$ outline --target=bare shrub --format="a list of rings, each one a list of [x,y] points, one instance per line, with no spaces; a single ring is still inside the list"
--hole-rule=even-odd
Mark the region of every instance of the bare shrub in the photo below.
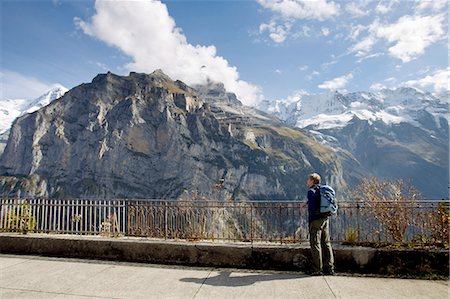
[[[422,229],[425,233],[416,236],[416,240],[419,239],[419,242],[424,244],[437,245],[448,247],[449,245],[449,203],[447,202],[445,203],[441,203],[436,207],[431,207],[420,212],[418,216],[420,223],[422,223]]]
[[[413,205],[417,200],[419,193],[417,189],[401,180],[379,180],[376,178],[365,178],[356,189],[356,193],[369,207],[371,212],[377,220],[379,220],[385,227],[394,241],[399,242],[405,241],[405,234],[407,227],[414,224],[414,220],[411,216],[411,209]]]

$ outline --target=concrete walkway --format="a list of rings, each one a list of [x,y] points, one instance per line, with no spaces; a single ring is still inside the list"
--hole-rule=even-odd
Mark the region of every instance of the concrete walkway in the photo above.
[[[0,298],[148,298],[284,298],[433,298],[449,298],[448,281],[415,280],[380,278],[337,276],[331,277],[327,276],[311,277],[297,273],[288,273],[269,271],[259,271],[206,268],[197,268],[84,260],[7,255],[0,254]]]

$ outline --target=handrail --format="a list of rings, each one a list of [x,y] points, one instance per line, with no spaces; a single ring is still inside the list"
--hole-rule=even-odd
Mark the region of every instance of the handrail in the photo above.
[[[139,237],[173,239],[243,241],[253,242],[264,241],[286,243],[306,242],[308,238],[308,213],[306,202],[297,200],[293,201],[261,201],[153,200],[127,199],[121,200],[89,199],[5,198],[0,198],[0,231],[9,232],[61,233],[68,234],[139,236]],[[417,239],[437,239],[448,240],[448,227],[449,205],[447,200],[418,201],[352,201],[338,202],[340,207],[337,214],[329,219],[334,242],[411,242]]]

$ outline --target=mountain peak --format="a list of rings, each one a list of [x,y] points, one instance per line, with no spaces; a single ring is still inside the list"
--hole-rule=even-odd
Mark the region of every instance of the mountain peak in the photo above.
[[[224,84],[220,82],[209,81],[205,84],[199,85],[195,85],[194,88],[205,100],[210,102],[217,103],[222,103],[239,106],[242,106],[242,103],[238,100],[236,94],[226,91]]]
[[[68,89],[62,85],[58,84],[54,84],[52,88],[38,98],[41,98],[47,95],[54,97],[54,99],[58,98],[64,94],[68,91]]]
[[[157,69],[151,73],[151,75],[159,77],[167,78],[171,80],[171,78],[167,75],[164,73],[162,69]]]
[[[21,99],[19,100],[6,100],[0,99],[0,134],[5,134],[3,133],[8,132],[13,121],[18,117],[26,113],[31,113],[47,105],[54,100],[64,95],[67,91],[69,90],[60,84],[55,84],[52,88],[40,96],[30,101],[30,100]],[[1,146],[0,149],[1,152]]]
[[[22,114],[27,113],[31,113],[41,108],[42,107],[47,105],[53,101],[63,96],[68,90],[68,89],[63,86],[59,84],[57,84],[48,91],[39,97],[33,100],[28,104],[24,106],[23,107],[21,115]]]

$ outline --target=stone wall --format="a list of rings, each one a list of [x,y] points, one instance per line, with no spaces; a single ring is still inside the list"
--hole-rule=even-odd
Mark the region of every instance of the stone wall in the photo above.
[[[178,241],[150,240],[135,238],[110,238],[95,236],[35,235],[23,235],[7,233],[0,233],[0,253],[19,254],[33,254],[50,256],[115,260],[120,261],[201,266],[304,271],[309,268],[310,253],[308,247],[296,245],[268,245],[205,243]],[[418,277],[427,277],[435,275],[448,276],[449,272],[449,252],[445,250],[404,250],[378,249],[362,247],[336,246],[334,250],[337,272]]]

